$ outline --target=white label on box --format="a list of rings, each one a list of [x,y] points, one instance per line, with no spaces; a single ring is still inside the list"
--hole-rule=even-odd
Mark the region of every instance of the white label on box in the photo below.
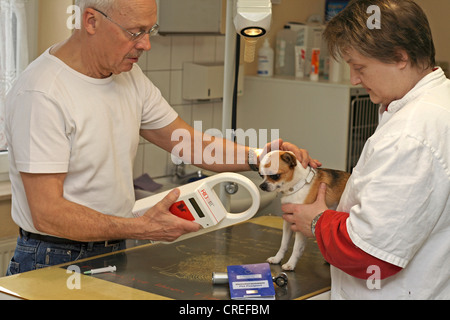
[[[233,289],[249,289],[268,288],[269,286],[269,284],[267,280],[262,280],[264,281],[245,281],[233,282]]]
[[[247,275],[238,275],[237,274],[236,279],[242,280],[249,279],[261,279],[262,277],[262,275],[260,274],[251,274]]]

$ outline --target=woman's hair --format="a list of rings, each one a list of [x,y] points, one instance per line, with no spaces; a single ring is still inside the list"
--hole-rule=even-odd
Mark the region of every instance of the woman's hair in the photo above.
[[[435,66],[435,48],[428,20],[423,10],[412,0],[352,0],[347,7],[329,22],[324,33],[324,38],[327,42],[331,56],[335,58],[341,56],[347,50],[352,48],[365,56],[376,59],[385,63],[392,63],[402,61],[402,56],[399,50],[405,50],[413,66],[421,66],[425,69]],[[380,13],[379,29],[369,27],[368,22],[373,14],[368,8],[373,5],[378,6]]]
[[[80,7],[82,13],[87,8],[94,8],[103,11],[103,12],[112,10],[116,4],[117,0],[76,0],[75,3],[78,7]]]

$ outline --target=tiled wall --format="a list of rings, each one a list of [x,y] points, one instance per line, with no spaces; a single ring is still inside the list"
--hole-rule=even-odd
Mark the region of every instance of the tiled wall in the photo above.
[[[144,72],[161,91],[164,97],[186,122],[192,125],[194,121],[202,121],[203,129],[214,128],[221,129],[222,115],[222,102],[217,100],[205,102],[195,102],[183,100],[182,95],[182,76],[183,62],[224,62],[225,36],[157,36],[151,38],[152,49],[140,58],[139,65]],[[141,139],[135,164],[134,178],[147,172],[152,178],[172,173],[173,165],[167,152]]]

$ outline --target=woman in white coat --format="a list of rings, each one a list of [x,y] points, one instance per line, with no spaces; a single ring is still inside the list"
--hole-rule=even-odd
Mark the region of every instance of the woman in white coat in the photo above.
[[[450,158],[450,83],[441,68],[435,67],[435,50],[427,17],[417,4],[409,0],[354,0],[328,24],[325,34],[332,56],[343,58],[350,65],[352,85],[361,85],[367,90],[372,101],[380,105],[378,129],[368,141],[346,187],[337,211],[328,210],[323,199],[326,188],[323,187],[315,203],[310,205],[283,205],[284,219],[295,224],[293,229],[316,237],[321,252],[331,265],[332,299],[450,299]]]

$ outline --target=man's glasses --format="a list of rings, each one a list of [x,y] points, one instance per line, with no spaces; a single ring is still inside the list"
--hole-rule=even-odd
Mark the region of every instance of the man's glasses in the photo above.
[[[124,31],[128,34],[130,35],[132,41],[138,41],[142,39],[145,35],[154,36],[159,33],[158,32],[159,30],[159,26],[160,25],[156,24],[148,31],[142,31],[135,33],[132,32],[126,29],[119,24],[113,20],[103,12],[97,9],[93,8],[93,9],[101,14],[107,19],[118,26]]]

